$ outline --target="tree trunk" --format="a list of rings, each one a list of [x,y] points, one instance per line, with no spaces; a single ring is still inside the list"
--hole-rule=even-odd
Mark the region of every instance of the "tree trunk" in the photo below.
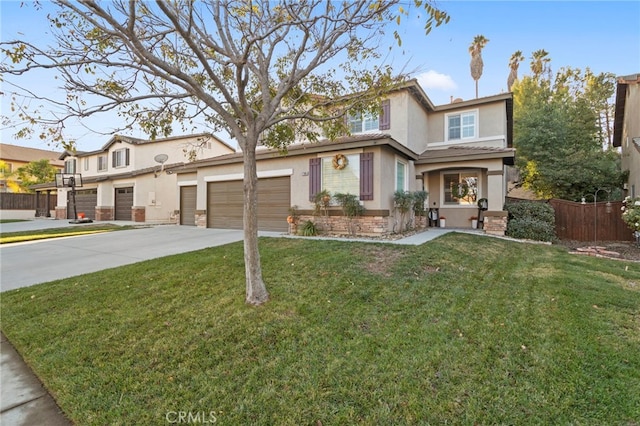
[[[256,143],[248,142],[243,150],[244,168],[244,176],[243,181],[244,191],[244,211],[243,215],[244,235],[244,255],[246,283],[246,303],[254,305],[260,305],[264,303],[270,298],[263,280],[262,275],[260,256],[258,247],[257,182],[256,158],[255,151]]]

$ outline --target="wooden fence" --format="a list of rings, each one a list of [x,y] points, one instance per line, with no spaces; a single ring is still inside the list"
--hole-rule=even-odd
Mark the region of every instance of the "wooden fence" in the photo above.
[[[552,198],[549,202],[555,210],[556,230],[557,237],[561,239],[581,241],[635,241],[633,233],[621,218],[622,201],[612,202],[608,208],[606,202],[599,202],[595,204],[589,201],[585,204]]]
[[[36,210],[36,196],[40,197],[37,203],[39,208],[42,209],[46,207],[46,194],[37,193],[0,193],[0,210]],[[57,203],[57,194],[49,194],[49,207],[54,210]]]

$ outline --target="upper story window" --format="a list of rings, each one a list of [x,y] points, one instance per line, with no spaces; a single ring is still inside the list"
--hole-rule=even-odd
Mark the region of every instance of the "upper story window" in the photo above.
[[[350,115],[348,119],[350,133],[354,134],[357,133],[361,133],[376,130],[378,130],[379,126],[378,114],[364,113],[364,114]]]
[[[84,171],[88,171],[89,169],[89,158],[87,157],[83,159],[83,169]]]
[[[68,159],[70,160],[65,160],[64,167],[64,173],[71,174],[75,174],[76,172],[76,159]]]
[[[101,155],[97,157],[97,169],[100,173],[101,172],[107,171],[108,163],[107,159],[107,155]]]
[[[116,168],[128,166],[130,162],[129,148],[124,148],[112,152],[112,167]]]
[[[351,134],[370,132],[380,130],[390,130],[390,100],[383,100],[381,104],[380,113],[361,113],[349,115],[347,119],[347,123]]]
[[[477,111],[473,111],[467,112],[446,115],[447,129],[447,140],[456,140],[476,138],[477,136]]]

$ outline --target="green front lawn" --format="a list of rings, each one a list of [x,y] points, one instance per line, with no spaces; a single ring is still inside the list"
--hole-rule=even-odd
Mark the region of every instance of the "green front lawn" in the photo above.
[[[171,424],[181,414],[226,425],[477,424],[606,424],[637,425],[640,420],[640,264],[573,255],[558,247],[517,243],[479,236],[450,234],[418,247],[296,239],[260,239],[263,271],[272,300],[258,309],[244,304],[244,269],[241,243],[173,256],[1,294],[2,329],[42,379],[66,414],[79,425]]]

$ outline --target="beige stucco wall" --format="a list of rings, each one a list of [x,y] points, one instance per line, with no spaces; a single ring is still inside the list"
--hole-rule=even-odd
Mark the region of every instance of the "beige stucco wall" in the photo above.
[[[301,210],[310,210],[314,208],[313,204],[309,200],[309,158],[332,157],[338,153],[346,155],[367,152],[374,152],[374,199],[370,201],[363,201],[363,205],[366,210],[382,210],[391,209],[395,182],[395,164],[396,158],[403,158],[390,149],[378,146],[373,147],[344,150],[329,151],[321,154],[316,154],[289,156],[276,156],[272,159],[260,160],[257,165],[258,177],[291,176],[291,205],[296,206]],[[191,173],[178,176],[178,185],[194,181],[198,184],[196,210],[206,210],[207,183],[214,180],[237,180],[243,178],[243,163],[233,163],[199,168],[195,175]],[[421,182],[414,180],[415,168],[412,161],[404,160],[408,165],[407,177],[409,184],[409,190],[421,189]]]
[[[428,117],[428,148],[447,147],[445,146],[457,145],[474,147],[505,148],[507,147],[506,109],[504,101],[501,101],[479,106],[478,105],[449,109],[432,113]],[[449,142],[446,140],[445,129],[447,128],[446,121],[446,116],[451,114],[468,112],[477,111],[478,119],[478,137],[470,139],[460,140]]]
[[[414,152],[419,154],[427,149],[427,139],[426,137],[428,125],[427,114],[424,108],[406,91],[400,91],[393,94],[389,97],[391,114],[390,129],[381,132],[388,133],[392,138],[411,149]]]
[[[636,83],[630,83],[627,88],[627,96],[625,104],[625,113],[622,137],[622,169],[630,171],[628,182],[628,195],[634,197],[640,197],[640,151],[634,145],[633,138],[640,138],[640,98],[640,84]]]

